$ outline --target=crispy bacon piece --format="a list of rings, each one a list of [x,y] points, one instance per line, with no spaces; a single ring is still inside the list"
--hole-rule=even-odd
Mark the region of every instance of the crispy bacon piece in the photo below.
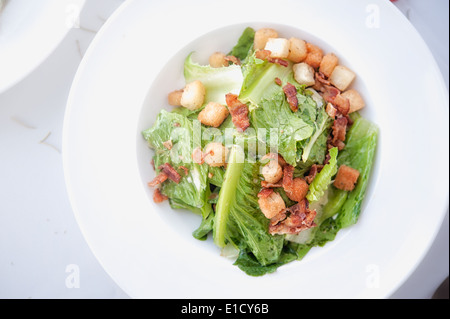
[[[280,86],[282,85],[282,82],[280,78],[276,77],[275,79],[275,83]]]
[[[342,96],[340,90],[332,86],[327,85],[323,85],[323,89],[324,87],[322,96],[324,100],[332,104],[333,104],[342,115],[346,116],[348,113],[350,109],[350,103],[348,99]]]
[[[316,215],[316,211],[309,209],[308,201],[305,199],[300,202],[282,211],[278,214],[271,218],[269,225],[269,233],[273,235],[278,234],[297,234],[301,231],[317,226],[314,222]]]
[[[283,92],[285,93],[286,97],[292,111],[295,112],[298,110],[298,103],[297,94],[297,90],[295,86],[289,83],[287,83],[283,88]]]
[[[280,65],[286,67],[289,65],[289,62],[286,60],[279,58],[274,58],[269,55],[271,55],[271,51],[269,50],[258,50],[257,52],[256,50],[255,56],[256,58],[267,61],[271,63],[275,63]]]
[[[153,199],[155,203],[159,203],[163,202],[163,201],[168,199],[168,197],[162,194],[159,188],[156,188],[153,194]]]
[[[299,202],[303,200],[307,194],[309,187],[306,181],[300,178],[293,178],[294,167],[290,165],[286,165],[283,170],[283,175],[282,184],[284,191],[285,189],[286,194],[290,199],[294,201]]]
[[[306,182],[309,184],[311,184],[318,173],[323,169],[324,165],[313,164],[309,172],[308,176],[305,177]]]
[[[232,63],[237,65],[241,65],[241,63],[240,59],[235,56],[231,55],[228,55],[224,57],[225,61],[232,62]]]
[[[237,130],[245,131],[250,125],[248,115],[248,109],[247,105],[240,102],[237,95],[230,93],[226,94],[226,103],[229,109],[232,119],[233,124],[239,129]]]
[[[326,85],[330,86],[331,84],[329,80],[327,80],[325,75],[321,72],[315,72],[315,77],[316,81],[317,81],[322,84],[325,85]]]
[[[266,181],[261,181],[261,187],[266,188],[275,188],[282,187],[282,184],[280,183],[270,183]]]
[[[173,181],[178,184],[179,183],[181,179],[181,175],[168,163],[166,163],[161,165],[157,168],[160,170],[165,174],[167,175],[167,177]]]
[[[158,174],[152,181],[147,184],[150,187],[154,187],[164,182],[169,177],[164,173],[162,172]]]
[[[337,114],[337,110],[331,103],[327,103],[326,108],[326,112],[331,118],[335,118]]]
[[[258,198],[266,198],[270,196],[274,191],[273,189],[269,188],[264,188],[257,194]]]
[[[340,117],[336,119],[333,121],[332,132],[333,137],[332,142],[333,144],[337,142],[338,140],[344,142],[345,140],[348,121],[346,117]]]

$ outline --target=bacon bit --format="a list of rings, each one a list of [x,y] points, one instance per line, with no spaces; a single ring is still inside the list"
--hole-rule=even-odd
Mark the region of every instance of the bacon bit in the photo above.
[[[155,167],[154,160],[153,158],[150,162],[150,163],[152,167],[154,171],[155,169]]]
[[[323,165],[324,165],[328,164],[331,158],[331,156],[328,151],[325,157],[325,161],[324,159]]]
[[[173,144],[171,140],[169,140],[164,142],[163,141],[163,146],[167,148],[169,150],[171,150],[173,146]]]
[[[280,78],[276,77],[275,79],[275,83],[280,86],[282,86],[282,82]]]
[[[269,55],[271,55],[271,51],[269,50],[259,50],[255,52],[255,57],[262,60],[269,61],[267,62],[278,64],[282,66],[287,67],[289,66],[289,62],[286,60],[279,58],[274,58]]]
[[[187,167],[183,166],[179,166],[179,169],[182,169],[184,172],[186,177],[189,173],[189,169]]]
[[[150,187],[154,187],[162,183],[166,180],[167,180],[168,176],[163,172],[162,172],[158,174],[152,181],[147,184]]]
[[[182,125],[180,123],[176,122],[172,125],[175,127],[179,127]]]
[[[277,188],[282,187],[282,184],[280,183],[270,183],[266,181],[261,181],[261,187],[266,188]]]
[[[270,220],[269,227],[269,233],[273,235],[278,234],[297,234],[301,231],[318,226],[314,222],[316,215],[316,210],[310,210],[308,206],[309,206],[308,201],[305,199],[298,203],[284,210],[275,216]]]
[[[298,110],[298,103],[297,94],[297,90],[295,86],[289,83],[287,83],[283,88],[283,90],[286,96],[288,102],[292,111],[295,112]]]
[[[202,151],[200,147],[198,147],[194,149],[192,154],[193,162],[201,165],[202,164],[204,163],[204,158],[205,156]]]
[[[283,174],[282,185],[285,191],[287,196],[292,200],[298,202],[302,201],[306,197],[309,187],[306,181],[300,178],[293,178],[294,167],[290,165],[286,165],[283,170]]]
[[[229,55],[224,58],[224,59],[229,62],[233,62],[232,63],[237,65],[241,65],[241,63],[240,59],[235,56]]]
[[[309,184],[311,184],[318,173],[323,169],[324,165],[313,164],[309,172],[308,176],[305,177],[306,182]]]
[[[325,75],[321,72],[315,72],[315,80],[322,84],[330,86],[331,85],[330,81],[327,80]]]
[[[348,99],[342,96],[340,91],[336,88],[332,86],[327,85],[323,85],[324,89],[322,97],[324,98],[324,100],[328,102],[333,104],[342,115],[347,115],[350,109],[350,103]]]
[[[181,175],[168,163],[166,163],[160,166],[157,168],[167,175],[167,177],[173,181],[178,184],[179,183],[181,179]]]
[[[339,140],[343,142],[345,141],[347,124],[348,124],[348,121],[346,117],[340,117],[336,119],[335,118],[332,128],[332,134],[333,136],[332,143],[336,143]]]
[[[232,121],[238,130],[242,132],[246,130],[250,125],[248,117],[248,109],[247,105],[240,102],[237,95],[230,93],[226,94],[226,103],[229,109],[229,111],[232,117]]]
[[[156,188],[153,194],[153,199],[155,203],[160,203],[168,199],[168,197],[162,194],[160,190],[160,189]]]
[[[258,198],[266,198],[270,196],[274,191],[273,189],[269,188],[264,188],[257,194]]]
[[[255,52],[255,57],[262,60],[268,60],[269,56],[270,58],[271,52],[270,50],[259,50]]]

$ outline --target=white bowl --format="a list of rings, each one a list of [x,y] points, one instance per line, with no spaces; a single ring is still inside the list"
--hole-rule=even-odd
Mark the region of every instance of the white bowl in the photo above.
[[[68,192],[76,217],[89,245],[107,272],[131,297],[142,298],[387,298],[411,274],[429,248],[440,226],[448,204],[448,95],[437,67],[425,44],[404,17],[387,1],[351,1],[351,6],[341,7],[334,1],[278,1],[276,7],[265,1],[251,2],[228,1],[227,7],[238,9],[224,15],[218,4],[205,1],[158,3],[137,0],[125,3],[102,28],[83,59],[70,93],[64,125],[63,156]],[[197,51],[196,59],[203,62],[211,52],[229,50],[246,26],[276,28],[281,35],[301,37],[337,54],[342,62],[357,73],[358,78],[354,85],[364,96],[367,106],[362,114],[379,126],[380,132],[375,167],[358,224],[340,232],[334,241],[313,249],[303,260],[280,267],[275,273],[261,277],[250,277],[232,265],[234,261],[220,256],[220,250],[210,241],[202,242],[192,238],[192,232],[199,224],[201,218],[189,212],[171,209],[167,203],[154,204],[146,184],[155,175],[149,163],[152,155],[141,135],[141,131],[151,126],[161,108],[171,109],[166,103],[167,93],[184,85],[182,65],[188,52]],[[437,164],[438,173],[428,173]],[[374,19],[374,11],[380,20]]]
[[[86,0],[43,0],[39,1],[19,0],[8,0],[0,14],[0,93],[4,92],[24,78],[30,73],[48,57],[73,27],[78,27],[77,23],[79,18],[79,14],[84,6]]]

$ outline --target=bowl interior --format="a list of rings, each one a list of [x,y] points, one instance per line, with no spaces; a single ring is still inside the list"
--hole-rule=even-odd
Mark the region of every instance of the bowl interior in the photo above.
[[[142,106],[136,131],[137,153],[137,158],[142,184],[153,211],[161,217],[176,233],[180,234],[193,244],[199,244],[197,240],[192,237],[192,232],[200,225],[201,217],[188,211],[179,209],[173,211],[167,201],[157,205],[153,201],[153,189],[148,187],[147,183],[155,177],[155,172],[150,164],[153,154],[153,150],[149,149],[146,142],[143,138],[141,132],[154,124],[157,116],[162,108],[169,111],[174,108],[167,103],[167,93],[184,87],[185,83],[183,72],[183,62],[190,52],[195,52],[192,59],[201,64],[208,64],[208,58],[214,51],[229,52],[236,43],[243,30],[249,26],[256,30],[263,27],[269,27],[278,31],[280,37],[290,38],[295,37],[300,38],[317,45],[323,49],[325,53],[332,52],[338,56],[341,64],[348,67],[358,74],[358,70],[352,67],[351,61],[346,60],[345,56],[341,54],[338,48],[334,48],[319,38],[307,32],[288,25],[258,22],[254,23],[232,25],[209,32],[194,40],[186,46],[182,48],[165,63],[149,88],[146,98]],[[359,91],[366,103],[366,107],[360,112],[362,116],[377,124],[379,119],[376,113],[376,108],[372,105],[369,91],[364,83],[364,79],[357,77],[351,87]],[[377,153],[370,183],[368,187],[360,219],[364,217],[364,209],[370,202],[377,179],[380,165],[380,146]],[[352,228],[341,230],[334,241],[319,249],[313,249],[301,262],[305,262],[326,251],[333,246],[338,244],[340,240],[350,232]],[[218,256],[218,249],[209,237],[207,243],[201,242],[200,244],[205,246],[205,250]]]

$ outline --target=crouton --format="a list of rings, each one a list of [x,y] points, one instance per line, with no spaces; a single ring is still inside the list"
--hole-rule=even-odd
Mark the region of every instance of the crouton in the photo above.
[[[338,64],[338,59],[336,55],[332,53],[328,53],[323,57],[321,62],[320,64],[319,71],[323,74],[328,78],[330,76],[334,69]]]
[[[180,102],[182,106],[187,108],[190,110],[195,110],[201,107],[203,104],[206,92],[205,88],[201,81],[196,80],[186,85],[183,91]]]
[[[211,67],[216,68],[227,66],[229,65],[229,61],[226,59],[226,55],[224,53],[220,52],[214,52],[209,58],[209,63]]]
[[[365,102],[357,91],[353,89],[349,89],[341,94],[341,95],[349,100],[350,106],[349,113],[351,113],[359,110],[365,107]]]
[[[285,202],[279,193],[273,191],[271,192],[270,192],[268,196],[257,196],[259,197],[258,202],[261,212],[265,215],[266,218],[270,219],[286,208]]]
[[[205,107],[198,115],[198,120],[203,124],[207,126],[218,127],[222,124],[229,114],[227,107],[221,104],[214,102],[209,102]]]
[[[282,38],[269,38],[266,43],[264,50],[267,50],[271,52],[270,56],[274,58],[287,58],[289,54],[289,49],[290,45],[289,40]]]
[[[225,165],[228,152],[227,148],[224,147],[223,144],[216,142],[212,142],[207,145],[206,146],[203,153],[204,155],[204,160],[209,166],[214,167],[224,166]]]
[[[315,69],[319,68],[324,55],[322,49],[321,49],[317,46],[310,43],[306,43],[307,51],[307,55],[304,61],[306,63],[310,65]]]
[[[263,28],[261,29],[260,29],[255,32],[254,41],[254,49],[257,50],[263,50],[265,47],[268,39],[271,38],[276,38],[278,37],[278,33],[274,29],[268,28]]]
[[[313,67],[304,62],[300,62],[302,63],[295,64],[293,67],[294,77],[297,82],[302,85],[311,86],[315,84],[315,78],[314,74],[315,74]]]
[[[287,58],[289,60],[295,63],[297,63],[301,62],[306,58],[307,54],[307,49],[306,42],[303,40],[296,38],[290,38],[289,41],[290,46],[289,47],[289,54]]]
[[[339,169],[334,182],[334,186],[339,189],[346,191],[352,191],[355,187],[357,181],[360,174],[358,170],[352,168],[345,165],[340,165]]]
[[[177,90],[168,94],[168,101],[169,105],[176,106],[181,106],[181,99],[183,92],[183,90]]]
[[[355,79],[356,75],[355,73],[346,67],[341,65],[337,65],[334,69],[329,78],[330,83],[334,85],[337,88],[342,91],[345,91],[353,81]]]
[[[269,183],[276,183],[282,178],[283,174],[283,170],[281,166],[277,161],[278,160],[269,160],[269,161],[266,165],[262,167],[261,172],[263,176],[265,181]]]

